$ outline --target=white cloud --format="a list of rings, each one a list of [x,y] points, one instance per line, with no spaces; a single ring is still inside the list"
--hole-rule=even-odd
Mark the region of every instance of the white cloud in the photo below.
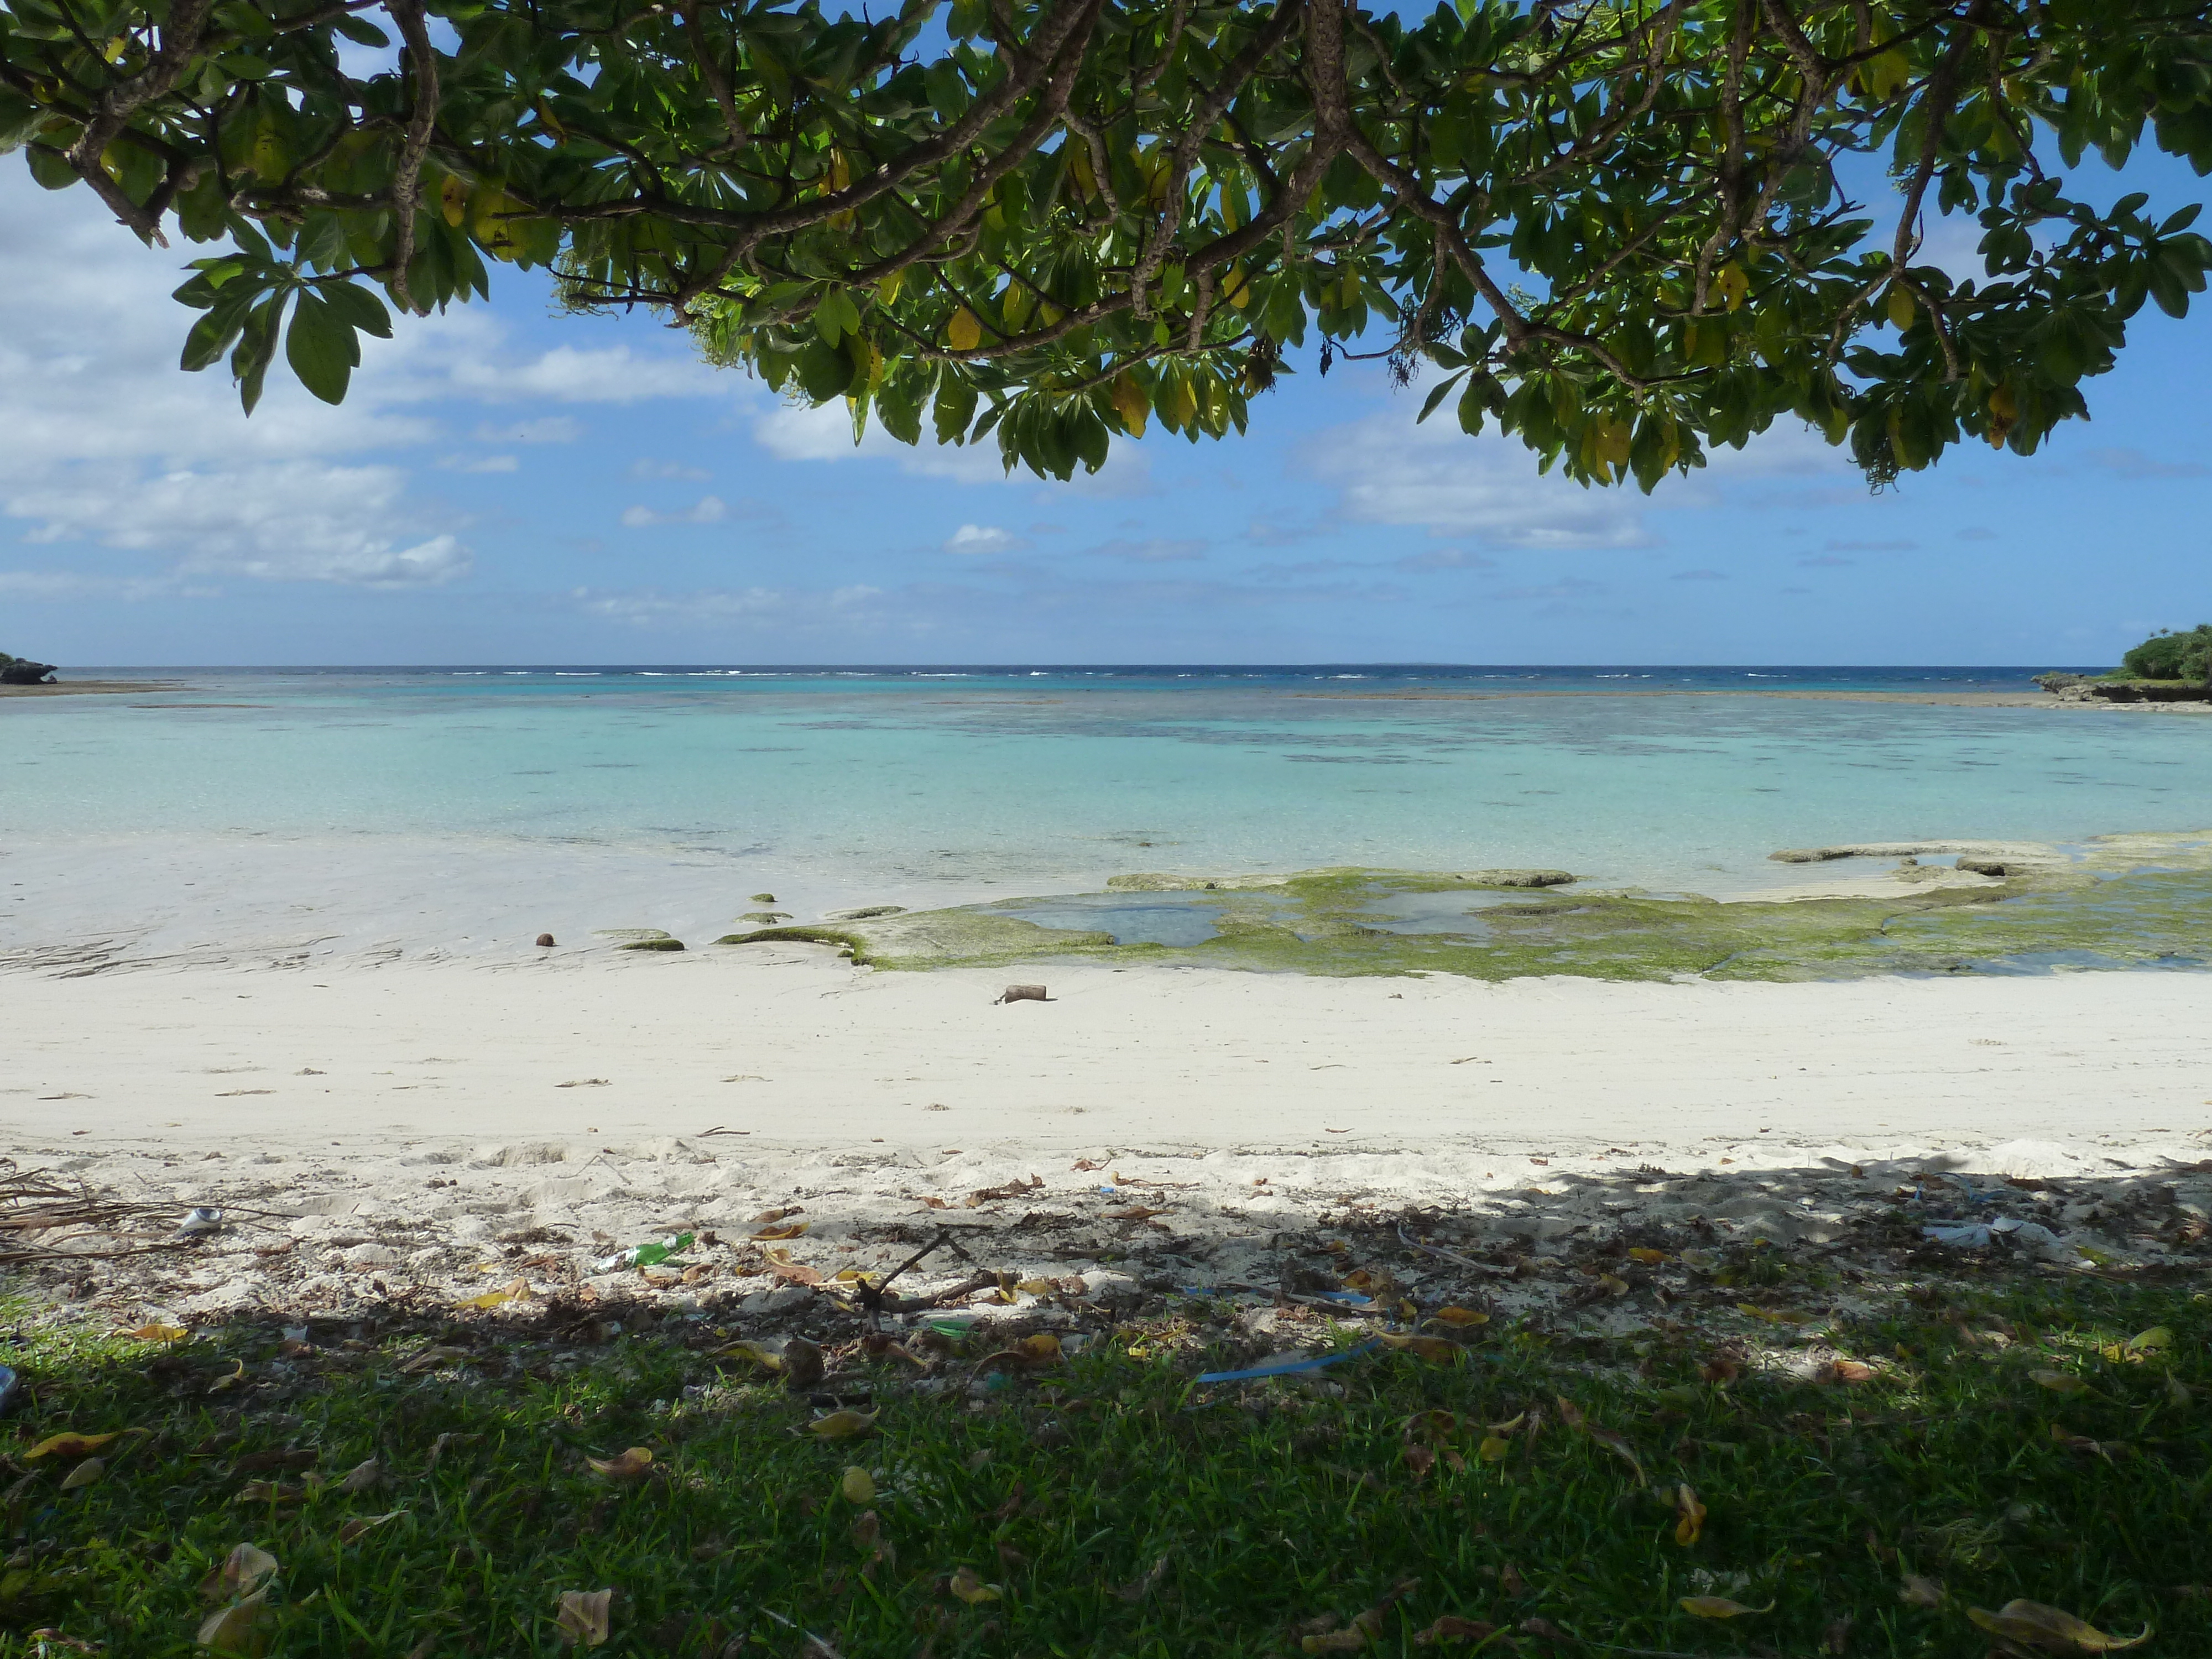
[[[449,377],[453,388],[486,401],[552,399],[563,402],[627,404],[670,397],[730,396],[738,385],[732,376],[692,358],[642,356],[624,346],[590,349],[563,346],[545,351],[532,361],[501,362],[471,355],[453,363]]]
[[[629,471],[630,477],[638,479],[703,481],[710,476],[707,471],[673,461],[656,461],[641,459],[634,463]]]
[[[491,455],[471,459],[452,457],[440,463],[442,468],[467,474],[510,474],[519,471],[519,459],[513,455]]]
[[[927,428],[919,445],[904,445],[872,421],[857,446],[853,441],[850,416],[841,401],[817,407],[781,404],[758,415],[752,422],[752,435],[770,454],[781,460],[832,463],[858,459],[892,461],[906,475],[944,479],[958,483],[1026,483],[1036,486],[1040,482],[1024,467],[1009,473],[995,440],[967,446],[939,445]],[[1107,462],[1097,475],[1079,471],[1068,481],[1048,481],[1041,487],[1048,490],[1102,499],[1154,494],[1147,457],[1117,438],[1112,445]]]
[[[967,523],[962,525],[943,544],[942,551],[953,554],[982,555],[1008,552],[1024,545],[1020,538],[1003,528]]]
[[[757,586],[732,590],[702,590],[673,593],[653,589],[608,592],[577,588],[568,598],[585,614],[645,629],[738,625],[740,631],[771,631],[781,639],[819,625],[885,624],[898,619],[894,612],[875,603],[884,597],[883,590],[866,585],[849,585],[826,592]]]
[[[671,513],[659,513],[641,505],[629,507],[622,514],[620,521],[626,527],[635,528],[661,526],[714,524],[722,521],[726,513],[726,505],[719,498],[710,495],[702,497],[690,508]]]
[[[0,594],[36,599],[64,599],[94,597],[119,599],[131,602],[179,592],[177,584],[165,579],[118,578],[60,571],[0,570]]]

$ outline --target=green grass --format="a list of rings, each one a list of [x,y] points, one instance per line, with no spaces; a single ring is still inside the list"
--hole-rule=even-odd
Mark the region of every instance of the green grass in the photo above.
[[[1726,1385],[1700,1378],[1723,1335],[1650,1325],[1631,1339],[1552,1338],[1494,1326],[1454,1365],[1376,1352],[1332,1368],[1325,1387],[1193,1388],[1202,1361],[1240,1360],[1199,1303],[991,1393],[969,1391],[975,1354],[943,1358],[944,1392],[914,1392],[910,1364],[867,1361],[883,1409],[872,1434],[830,1444],[795,1432],[813,1413],[803,1398],[718,1369],[706,1328],[623,1337],[581,1349],[489,1320],[387,1334],[286,1359],[273,1329],[240,1326],[172,1351],[34,1321],[11,1353],[35,1397],[0,1430],[13,1469],[1,1501],[0,1655],[61,1654],[40,1627],[134,1656],[191,1653],[205,1577],[242,1540],[277,1558],[267,1651],[283,1656],[522,1655],[556,1652],[558,1592],[616,1589],[610,1655],[800,1654],[811,1632],[848,1656],[1296,1655],[1311,1620],[1333,1629],[1417,1579],[1377,1620],[1373,1652],[1413,1654],[1412,1635],[1448,1613],[1511,1629],[1537,1619],[1588,1643],[1679,1653],[1814,1655],[1844,1619],[1849,1655],[1981,1655],[1989,1646],[1965,1614],[2018,1596],[2061,1606],[2110,1632],[2156,1626],[2148,1654],[2212,1653],[2212,1601],[2179,1589],[2212,1577],[2205,1515],[2212,1485],[2212,1302],[2186,1291],[2068,1277],[1938,1306],[1899,1298],[1881,1321],[1834,1332],[1838,1346],[1887,1368],[1861,1384],[1807,1382],[1754,1366]],[[47,1434],[129,1429],[100,1481],[64,1492],[62,1461],[22,1459]],[[1424,1479],[1405,1455],[1408,1420],[1434,1411],[1458,1419]],[[860,1510],[838,1492],[848,1464],[872,1470],[882,1554],[854,1536]],[[1546,1425],[1494,1463],[1478,1454],[1486,1427],[1540,1408]],[[654,1452],[653,1478],[614,1486],[585,1464],[635,1444]],[[2148,1363],[2111,1363],[2100,1346],[2161,1324],[2174,1342]],[[1687,1481],[1711,1510],[1701,1539],[1680,1545],[1668,1494]],[[1772,1611],[1722,1623],[1688,1617],[1677,1599],[1705,1591]],[[1650,1479],[1561,1416],[1560,1396],[1626,1440]],[[312,1472],[240,1469],[243,1456],[291,1449],[314,1455]],[[297,1502],[238,1501],[248,1479],[313,1485]],[[382,1489],[347,1495],[337,1478],[373,1456],[390,1472]],[[420,1371],[404,1365],[431,1334],[471,1354]],[[1003,1594],[971,1607],[946,1589],[963,1565]],[[1942,1606],[1902,1602],[1906,1574],[1941,1580]],[[402,1516],[342,1545],[345,1520],[398,1510]],[[1583,1650],[1521,1634],[1522,1652]]]

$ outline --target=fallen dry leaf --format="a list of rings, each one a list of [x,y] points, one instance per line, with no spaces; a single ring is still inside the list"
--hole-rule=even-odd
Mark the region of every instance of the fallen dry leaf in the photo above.
[[[337,1482],[337,1490],[346,1493],[357,1493],[373,1489],[381,1482],[384,1477],[384,1470],[380,1460],[372,1457],[355,1466]]]
[[[1607,1295],[1616,1297],[1627,1294],[1631,1288],[1627,1282],[1611,1273],[1601,1273],[1597,1276],[1596,1285]]]
[[[2089,1385],[2081,1379],[2069,1373],[2056,1370],[2038,1369],[2028,1372],[2030,1379],[2044,1389],[2060,1394],[2075,1394],[2087,1391]]]
[[[1418,1645],[1426,1646],[1449,1641],[1484,1641],[1495,1633],[1497,1627],[1488,1622],[1455,1615],[1444,1615],[1436,1620],[1431,1626],[1414,1634],[1412,1639]]]
[[[1908,1575],[1903,1579],[1899,1598],[1905,1605],[1931,1608],[1940,1607],[1946,1600],[1946,1592],[1939,1582],[1930,1577],[1917,1575]]]
[[[774,1206],[750,1218],[751,1224],[757,1226],[771,1224],[803,1212],[804,1206]]]
[[[1854,1385],[1872,1381],[1877,1374],[1874,1367],[1862,1361],[1838,1357],[1821,1368],[1820,1374],[1821,1380]]]
[[[952,1574],[947,1583],[949,1592],[969,1606],[1000,1600],[1002,1592],[999,1588],[984,1583],[972,1569],[963,1565]]]
[[[213,1601],[250,1595],[260,1589],[279,1569],[278,1559],[247,1541],[236,1545],[223,1562],[202,1582],[199,1590],[205,1600]]]
[[[1666,1261],[1668,1254],[1663,1250],[1649,1247],[1632,1247],[1627,1251],[1631,1259],[1645,1265],[1655,1265]]]
[[[563,1644],[598,1647],[609,1640],[611,1608],[613,1589],[605,1589],[595,1591],[567,1591],[558,1594],[556,1620],[557,1633]]]
[[[242,1486],[233,1501],[239,1503],[266,1503],[275,1504],[290,1504],[303,1502],[306,1493],[304,1486],[289,1483],[253,1480]]]
[[[1481,1326],[1489,1322],[1490,1317],[1488,1314],[1454,1305],[1449,1305],[1438,1309],[1429,1316],[1431,1322],[1453,1328],[1463,1328]]]
[[[874,1426],[878,1413],[874,1412],[862,1412],[848,1408],[842,1408],[830,1413],[806,1424],[802,1431],[825,1440],[854,1437],[867,1432]]]
[[[265,1633],[262,1626],[266,1610],[265,1589],[247,1596],[209,1615],[199,1626],[195,1638],[199,1644],[225,1654],[249,1656],[259,1654],[265,1643]]]
[[[465,1298],[458,1304],[459,1307],[478,1310],[488,1310],[512,1303],[526,1299],[531,1293],[526,1281],[518,1279],[504,1287],[484,1292],[476,1297]]]
[[[1369,1647],[1371,1639],[1367,1632],[1354,1626],[1329,1632],[1305,1636],[1301,1641],[1301,1650],[1307,1654],[1358,1651]]]
[[[824,1283],[824,1275],[816,1268],[790,1261],[785,1255],[770,1255],[764,1262],[765,1270],[772,1275],[805,1287],[816,1287]]]
[[[783,1368],[781,1356],[756,1343],[739,1340],[710,1351],[709,1358],[740,1360],[764,1370],[775,1373]]]
[[[1018,1281],[1015,1287],[1018,1291],[1029,1294],[1041,1296],[1054,1293],[1060,1289],[1058,1280],[1045,1279],[1030,1279]]]
[[[1511,1442],[1492,1434],[1482,1439],[1476,1449],[1476,1456],[1482,1461],[1491,1462],[1502,1462],[1510,1454]]]
[[[2106,1346],[2100,1351],[2103,1358],[2114,1363],[2142,1363],[2153,1354],[2163,1352],[2170,1349],[2173,1340],[2170,1328],[2162,1326],[2151,1328],[2121,1343]]]
[[[1771,1602],[1763,1607],[1752,1607],[1727,1598],[1710,1595],[1695,1595],[1680,1598],[1678,1604],[1684,1611],[1701,1619],[1723,1620],[1770,1612],[1775,1604]]]
[[[762,1242],[787,1241],[802,1237],[810,1230],[811,1223],[799,1222],[785,1224],[765,1227],[753,1232],[750,1237],[753,1240]]]
[[[64,1431],[51,1436],[21,1454],[21,1461],[27,1462],[50,1456],[73,1458],[88,1455],[121,1437],[122,1431],[91,1435]]]
[[[1109,1211],[1103,1212],[1107,1218],[1136,1221],[1143,1221],[1164,1213],[1165,1210],[1139,1206],[1133,1206],[1123,1209]]]
[[[171,1343],[185,1340],[189,1332],[182,1327],[153,1322],[127,1331],[124,1334],[141,1341]]]
[[[2056,1655],[2099,1654],[2124,1650],[2146,1642],[2153,1632],[2148,1626],[2134,1637],[2122,1638],[2106,1634],[2058,1607],[2017,1598],[1993,1613],[1978,1607],[1969,1607],[1968,1617],[1976,1626],[2008,1642],[2035,1647]]]
[[[634,1445],[612,1460],[586,1456],[586,1462],[594,1474],[618,1484],[634,1484],[648,1477],[653,1462],[653,1455],[649,1449]]]
[[[848,1502],[857,1506],[864,1507],[872,1503],[876,1496],[875,1483],[866,1469],[859,1466],[848,1466],[841,1479],[839,1488],[842,1496]]]
[[[1686,1483],[1678,1485],[1674,1503],[1680,1516],[1675,1533],[1676,1543],[1686,1547],[1695,1545],[1698,1540],[1708,1510],[1692,1487]]]

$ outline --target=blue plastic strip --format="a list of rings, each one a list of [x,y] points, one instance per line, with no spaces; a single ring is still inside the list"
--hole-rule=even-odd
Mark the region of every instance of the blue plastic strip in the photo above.
[[[1330,1355],[1245,1370],[1201,1374],[1194,1380],[1197,1384],[1261,1379],[1281,1376],[1314,1372],[1367,1352],[1382,1346],[1378,1340],[1370,1339],[1347,1350]]]

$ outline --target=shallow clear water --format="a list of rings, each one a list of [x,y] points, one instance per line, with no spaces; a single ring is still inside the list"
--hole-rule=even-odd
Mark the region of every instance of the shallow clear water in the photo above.
[[[444,886],[415,908],[428,927],[492,871],[526,856],[580,891],[605,886],[611,926],[674,915],[726,921],[757,886],[793,908],[883,900],[917,905],[1091,891],[1121,872],[1258,872],[1346,864],[1420,869],[1550,866],[1605,884],[1703,892],[1802,876],[1765,860],[1773,848],[1869,838],[2077,839],[2105,831],[2212,826],[2212,720],[2091,711],[1870,703],[1739,695],[1775,690],[2027,690],[2024,669],[1322,669],[176,672],[187,690],[0,702],[0,838],[49,872],[96,842],[118,870],[161,844],[252,849],[272,868],[305,848],[343,880],[371,889],[431,848],[452,862]],[[1196,920],[1145,894],[1150,927],[1188,929]],[[1528,691],[1709,694],[1500,696]]]

